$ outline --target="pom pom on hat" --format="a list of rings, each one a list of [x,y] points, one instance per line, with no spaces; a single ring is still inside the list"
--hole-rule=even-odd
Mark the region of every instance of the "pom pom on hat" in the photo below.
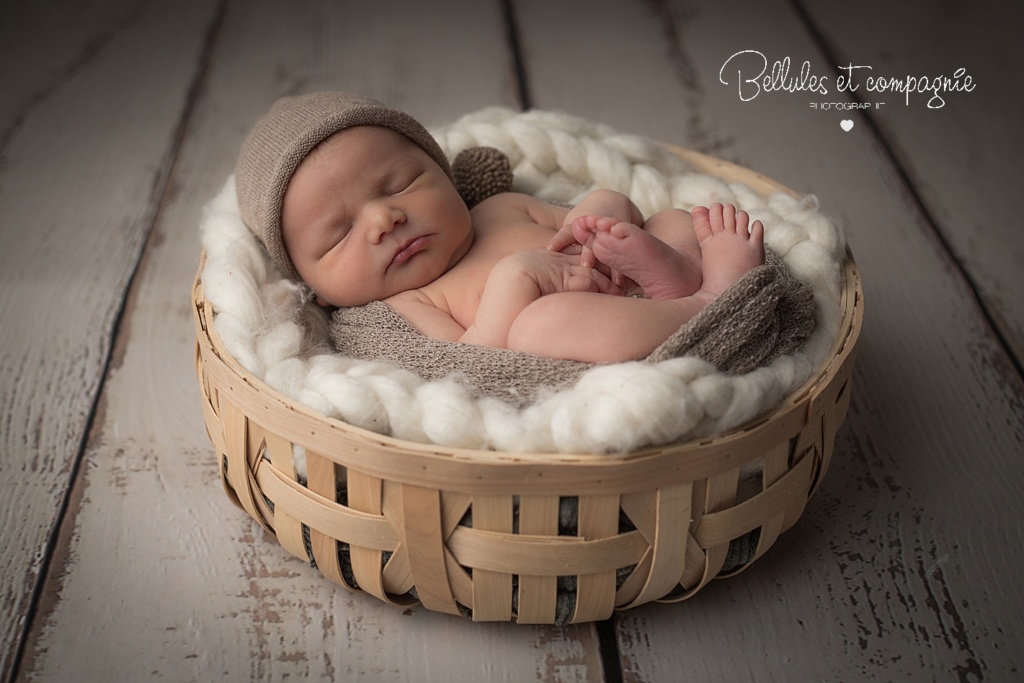
[[[455,185],[460,195],[469,208],[473,208],[476,204],[493,195],[498,193],[511,191],[513,184],[513,174],[508,157],[501,151],[491,147],[478,146],[466,149],[458,154],[452,164]]]

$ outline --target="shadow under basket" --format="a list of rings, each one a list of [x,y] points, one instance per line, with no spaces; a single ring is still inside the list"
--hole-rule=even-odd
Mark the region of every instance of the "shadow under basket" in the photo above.
[[[427,609],[466,616],[479,621],[560,624],[603,620],[614,612],[652,601],[675,602],[691,597],[713,578],[735,575],[761,555],[798,519],[829,466],[836,433],[849,407],[851,374],[863,318],[863,288],[853,257],[847,254],[843,275],[839,334],[828,358],[811,378],[772,411],[754,422],[721,435],[623,454],[508,453],[447,448],[386,437],[328,418],[280,394],[243,369],[226,351],[213,326],[213,313],[198,273],[192,290],[197,338],[196,360],[206,426],[217,453],[227,497],[275,535],[285,549],[316,566],[328,579],[395,605],[421,604]],[[712,174],[742,180],[761,190],[781,189],[776,183],[745,169],[684,150],[673,150]],[[293,465],[293,446],[305,448],[308,480],[300,482]]]

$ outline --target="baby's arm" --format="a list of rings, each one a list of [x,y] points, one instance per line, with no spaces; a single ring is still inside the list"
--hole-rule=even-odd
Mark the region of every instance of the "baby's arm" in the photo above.
[[[622,291],[600,272],[580,264],[580,257],[562,254],[542,249],[532,249],[515,253],[499,261],[488,277],[473,324],[458,338],[461,342],[505,348],[508,344],[508,334],[517,318],[530,304],[548,294],[568,292],[584,292],[621,295]]]
[[[615,363],[644,358],[708,304],[707,298],[699,294],[677,299],[644,299],[598,296],[585,292],[570,292],[541,298],[529,305],[516,319],[508,335],[507,349],[565,359],[596,363]]]
[[[535,301],[548,294],[567,292],[584,292],[622,295],[622,291],[597,270],[579,265],[579,256],[563,254],[543,249],[531,249],[515,253],[499,261],[488,276],[473,322],[466,329],[448,313],[422,293],[414,290],[403,292],[389,298],[386,303],[419,332],[431,338],[505,348],[511,327],[522,311]]]

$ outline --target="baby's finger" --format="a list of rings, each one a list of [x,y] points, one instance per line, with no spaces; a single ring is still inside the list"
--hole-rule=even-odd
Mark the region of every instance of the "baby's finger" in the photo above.
[[[596,267],[597,263],[597,260],[592,249],[583,245],[580,254],[580,264],[592,269]]]
[[[600,293],[620,296],[623,295],[623,290],[608,277],[596,269],[590,269],[591,278],[596,288],[596,291]]]
[[[563,228],[558,231],[555,234],[549,241],[546,248],[552,251],[560,252],[568,247],[578,243],[571,230],[567,228]]]

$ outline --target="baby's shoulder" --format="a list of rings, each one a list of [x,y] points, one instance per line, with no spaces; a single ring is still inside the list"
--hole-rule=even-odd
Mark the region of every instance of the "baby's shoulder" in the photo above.
[[[426,308],[441,309],[436,300],[421,289],[412,289],[397,293],[383,300],[385,303],[397,310],[417,309]]]
[[[472,209],[471,213],[475,226],[517,222],[515,223],[530,222],[545,226],[556,230],[560,228],[568,210],[527,194],[508,192],[494,195],[481,202]]]
[[[466,329],[456,321],[448,306],[443,302],[437,301],[422,290],[408,290],[389,297],[384,302],[407,321],[413,328],[425,335],[444,340],[457,341]]]
[[[503,192],[489,196],[472,208],[471,213],[474,217],[482,215],[503,214],[509,214],[513,213],[524,214],[528,212],[531,205],[539,200],[529,195],[515,192]]]

